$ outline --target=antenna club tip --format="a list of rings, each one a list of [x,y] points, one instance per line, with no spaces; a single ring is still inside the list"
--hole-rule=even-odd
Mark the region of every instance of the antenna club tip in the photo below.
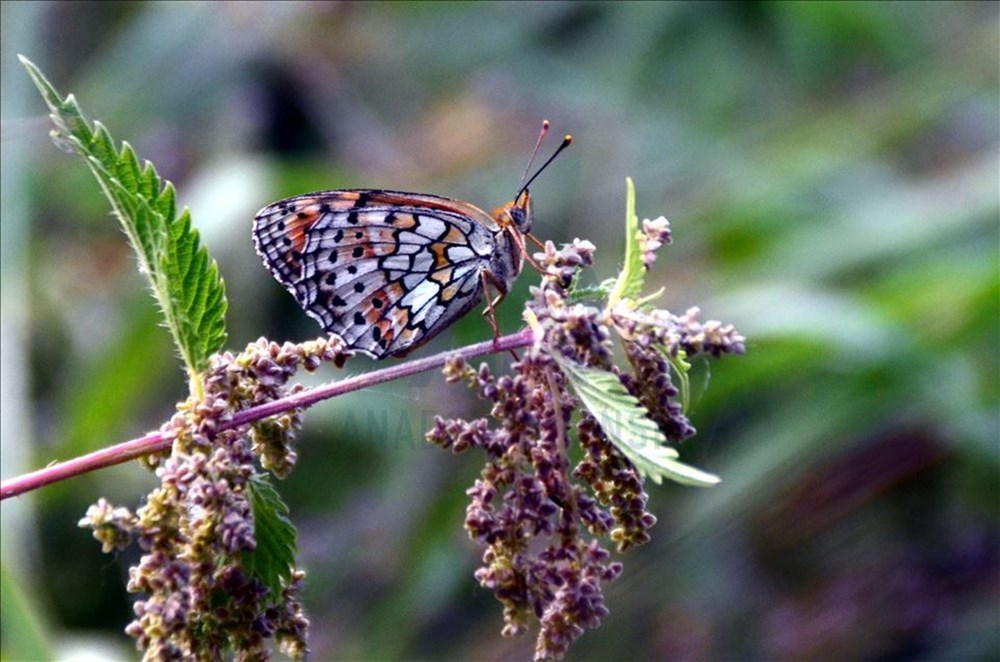
[[[550,125],[550,124],[549,120],[545,119],[543,119],[542,123],[542,127],[546,129],[548,129]]]
[[[564,138],[563,142],[568,145],[569,144],[573,142],[573,136],[569,134],[567,134]]]

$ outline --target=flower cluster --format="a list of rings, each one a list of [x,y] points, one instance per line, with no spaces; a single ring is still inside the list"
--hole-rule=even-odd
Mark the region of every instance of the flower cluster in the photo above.
[[[586,629],[597,627],[607,612],[601,587],[619,575],[622,568],[601,541],[610,539],[619,553],[647,541],[656,519],[646,508],[643,476],[619,450],[594,416],[582,408],[561,365],[565,361],[614,373],[670,441],[681,441],[696,432],[684,415],[671,379],[671,357],[743,352],[743,339],[732,327],[698,322],[696,309],[679,318],[662,311],[639,311],[633,306],[619,306],[612,310],[577,302],[572,289],[581,268],[593,264],[594,245],[579,239],[559,250],[550,242],[535,257],[543,272],[542,285],[533,289],[527,312],[537,340],[513,366],[511,376],[494,376],[485,364],[476,369],[456,357],[444,368],[448,381],[464,380],[492,405],[491,417],[470,421],[438,418],[427,439],[456,453],[478,447],[488,460],[471,489],[465,525],[470,536],[484,547],[483,562],[474,577],[504,605],[504,636],[523,635],[533,618],[540,623],[535,659],[559,659]],[[668,225],[647,220],[641,242],[650,265],[653,251],[670,240]],[[613,337],[619,337],[632,369],[623,370],[613,364]],[[574,438],[583,450],[583,458],[574,465],[567,450]]]
[[[532,617],[543,623],[536,653],[540,659],[559,657],[584,629],[596,627],[607,612],[600,585],[615,578],[622,568],[609,560],[610,554],[584,532],[607,533],[615,524],[615,518],[600,506],[573,477],[565,445],[574,401],[554,358],[533,347],[514,367],[514,376],[494,377],[484,363],[477,371],[460,359],[452,360],[445,369],[449,380],[467,379],[483,397],[493,403],[492,415],[504,424],[492,430],[485,419],[469,422],[438,418],[427,438],[457,453],[476,446],[486,452],[488,461],[476,482],[467,492],[472,499],[466,514],[466,530],[486,547],[481,568],[474,575],[481,585],[493,591],[504,607],[504,636],[524,634]]]
[[[146,659],[219,658],[233,650],[241,660],[267,658],[266,639],[275,638],[283,651],[296,659],[305,657],[307,621],[298,598],[305,572],[289,567],[277,591],[267,586],[261,578],[245,568],[245,559],[256,548],[255,517],[250,495],[256,474],[255,461],[279,476],[287,475],[297,459],[291,443],[301,422],[298,411],[251,425],[222,429],[235,412],[285,396],[302,388],[285,386],[299,368],[313,371],[324,361],[341,366],[350,355],[337,337],[299,344],[277,344],[261,339],[236,356],[227,352],[213,356],[204,378],[204,397],[191,396],[161,430],[173,442],[169,455],[149,459],[161,483],[134,515],[124,507],[114,508],[103,499],[90,509],[79,525],[93,529],[105,552],[123,548],[136,539],[144,553],[138,565],[130,569],[129,591],[146,595],[134,604],[136,618],[125,630],[135,638]]]
[[[642,220],[642,230],[638,238],[640,248],[643,254],[643,265],[648,270],[654,262],[656,257],[656,251],[662,246],[672,244],[672,237],[669,222],[665,217],[661,216],[652,220],[646,219]]]

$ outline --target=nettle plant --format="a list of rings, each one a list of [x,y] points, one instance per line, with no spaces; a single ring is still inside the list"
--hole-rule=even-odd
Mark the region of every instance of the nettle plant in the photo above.
[[[108,554],[138,543],[143,555],[129,573],[128,590],[140,595],[127,631],[147,659],[186,657],[256,659],[268,656],[273,640],[287,656],[305,657],[309,622],[299,597],[306,574],[296,563],[296,531],[271,478],[287,477],[297,460],[294,443],[304,409],[321,400],[425,370],[442,369],[448,382],[465,381],[490,407],[489,415],[473,420],[437,418],[426,439],[450,451],[482,453],[486,463],[468,493],[465,530],[485,550],[474,578],[503,604],[503,636],[521,636],[537,620],[536,659],[560,659],[574,640],[608,613],[601,589],[623,571],[609,549],[619,553],[646,542],[656,518],[647,510],[646,479],[711,487],[719,478],[680,462],[674,445],[696,434],[686,415],[690,358],[744,352],[744,340],[731,325],[700,321],[697,308],[678,315],[654,307],[655,295],[643,296],[644,275],[671,234],[666,219],[637,220],[633,184],[628,180],[626,255],[619,277],[589,288],[581,285],[584,271],[593,264],[595,245],[578,239],[557,249],[550,241],[533,257],[542,274],[523,310],[527,328],[518,333],[334,382],[309,391],[289,382],[298,370],[314,371],[324,362],[341,368],[353,353],[336,334],[299,344],[261,339],[235,354],[224,350],[226,298],[221,274],[201,243],[187,210],[177,213],[174,190],[147,161],[143,166],[127,143],[118,148],[103,125],[87,122],[73,96],[62,98],[35,66],[20,58],[51,110],[56,144],[82,155],[108,198],[135,252],[185,367],[191,393],[158,432],[4,482],[3,498],[104,466],[139,458],[161,481],[136,510],[99,500],[81,520]],[[475,356],[522,350],[502,375],[469,363]]]

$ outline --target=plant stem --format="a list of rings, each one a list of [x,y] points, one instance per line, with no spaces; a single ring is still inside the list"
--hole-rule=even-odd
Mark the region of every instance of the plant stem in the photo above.
[[[452,350],[447,350],[438,354],[351,377],[238,412],[218,427],[219,431],[228,430],[288,411],[306,408],[323,400],[432,369],[441,369],[449,357],[458,356],[468,359],[487,354],[507,351],[528,346],[533,342],[533,332],[527,329],[514,334]],[[156,432],[4,481],[0,487],[0,501],[53,483],[164,450],[170,446],[171,441]]]

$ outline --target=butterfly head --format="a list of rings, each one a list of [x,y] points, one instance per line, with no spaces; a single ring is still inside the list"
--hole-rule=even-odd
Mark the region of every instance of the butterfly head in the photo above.
[[[531,199],[530,192],[525,189],[510,205],[509,211],[511,218],[516,226],[522,233],[526,233],[530,232],[532,222]]]
[[[533,152],[527,166],[519,189],[513,200],[505,205],[496,216],[501,227],[510,228],[515,228],[522,234],[529,234],[532,225],[531,198],[528,188],[532,183],[561,152],[572,143],[572,136],[567,135],[561,144],[549,158],[529,178],[528,175],[535,156],[541,143],[548,131],[549,125],[548,120],[544,122]]]
[[[526,190],[522,190],[516,199],[509,202],[495,211],[494,215],[501,228],[513,228],[524,234],[530,233],[532,221],[531,198],[530,193]]]

